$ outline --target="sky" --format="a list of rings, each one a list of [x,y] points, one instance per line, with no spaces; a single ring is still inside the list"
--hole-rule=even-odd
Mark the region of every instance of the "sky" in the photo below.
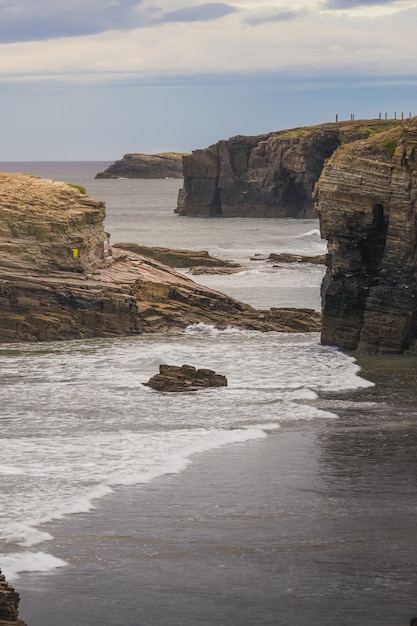
[[[0,0],[0,161],[89,160],[115,160],[130,152],[154,153],[162,151],[189,152],[235,135],[256,135],[294,127],[346,119],[367,119],[386,116],[417,114],[417,0],[227,0],[216,2],[195,0]]]

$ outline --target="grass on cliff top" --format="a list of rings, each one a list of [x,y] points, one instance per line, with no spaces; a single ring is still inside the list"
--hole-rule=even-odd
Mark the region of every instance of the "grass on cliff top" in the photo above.
[[[68,186],[72,188],[77,189],[81,194],[86,195],[87,191],[86,190],[83,186],[77,184],[67,183]]]
[[[163,152],[159,153],[160,155],[165,156],[189,156],[189,154],[191,153],[167,151],[169,152]]]
[[[403,126],[401,125],[390,129],[384,132],[378,133],[369,138],[370,139],[363,148],[372,157],[386,159],[388,156],[389,160],[393,157],[400,138],[403,134]]]
[[[321,129],[336,128],[338,129],[342,137],[344,136],[348,139],[347,143],[350,143],[349,138],[355,136],[371,137],[387,131],[387,130],[402,128],[404,122],[401,120],[388,120],[372,119],[370,120],[358,120],[331,122],[311,126],[307,126],[278,131],[275,133],[270,133],[277,139],[292,139],[305,137],[315,133]]]

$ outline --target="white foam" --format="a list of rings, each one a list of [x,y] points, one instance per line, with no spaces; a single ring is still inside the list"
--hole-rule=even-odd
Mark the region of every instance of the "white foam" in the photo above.
[[[50,554],[43,552],[32,552],[26,551],[23,552],[7,554],[1,556],[2,571],[8,581],[12,582],[17,579],[20,573],[27,572],[48,572],[67,565],[65,561]]]
[[[305,232],[299,235],[296,235],[295,238],[299,238],[311,236],[317,236],[321,238],[321,233],[319,229],[312,229],[310,230]]]

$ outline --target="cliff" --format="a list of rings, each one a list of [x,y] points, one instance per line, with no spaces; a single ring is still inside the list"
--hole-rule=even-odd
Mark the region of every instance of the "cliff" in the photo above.
[[[137,153],[125,154],[122,159],[117,161],[111,165],[103,172],[99,173],[94,177],[98,179],[109,178],[141,178],[150,179],[173,178],[182,178],[182,155],[178,153],[167,153],[169,152],[150,155]]]
[[[19,595],[11,585],[6,580],[0,569],[0,626],[26,626],[24,622],[18,618]]]
[[[325,166],[315,192],[316,206],[320,221],[322,236],[328,240],[327,270],[323,285],[323,314],[322,343],[361,353],[417,353],[417,117],[389,131],[349,145],[341,146]]]
[[[184,184],[179,193],[176,212],[181,215],[201,217],[217,216],[230,217],[314,217],[312,192],[323,168],[324,163],[340,145],[364,138],[400,123],[394,121],[370,120],[333,123],[276,132],[253,137],[237,136],[217,143],[205,149],[193,151],[191,155],[183,157]]]
[[[261,311],[197,284],[189,278],[154,260],[129,250],[108,248],[108,235],[103,229],[104,203],[89,198],[77,189],[64,183],[18,174],[0,174],[0,342],[54,340],[131,335],[147,332],[164,332],[202,322],[223,328],[229,325],[247,329],[289,331],[319,330],[320,315],[311,310],[281,310]]]

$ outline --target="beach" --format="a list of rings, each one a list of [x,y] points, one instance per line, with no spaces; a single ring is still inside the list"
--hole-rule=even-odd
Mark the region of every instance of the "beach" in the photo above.
[[[46,549],[67,562],[67,566],[45,574],[22,574],[17,583],[22,596],[21,616],[30,626],[113,625],[117,626],[244,625],[260,624],[282,626],[308,623],[316,626],[349,625],[392,626],[407,624],[417,610],[415,602],[416,574],[414,453],[416,441],[415,414],[393,421],[377,416],[363,400],[354,408],[345,400],[345,411],[339,419],[287,424],[261,440],[227,446],[192,457],[192,466],[180,474],[164,476],[142,486],[122,487],[98,503],[94,511],[69,517],[44,529],[54,534]]]
[[[353,357],[321,343],[318,334],[259,333],[197,324],[182,333],[108,339],[2,345],[0,365],[0,401],[5,455],[0,464],[1,568],[21,595],[20,616],[29,626],[299,626],[402,626],[417,614],[416,533],[417,359],[408,357]],[[219,220],[179,218],[173,214],[177,192],[177,181],[94,180],[99,164],[44,164],[26,166],[34,174],[85,184],[91,196],[105,199],[111,240],[207,251],[212,255],[244,264],[242,273],[202,277],[211,287],[260,307],[320,307],[320,285],[323,268],[305,262],[274,266],[266,261],[249,261],[254,254],[266,259],[271,252],[315,254],[325,251],[316,220]],[[228,388],[185,394],[160,394],[143,385],[163,363],[211,368],[227,377]]]

